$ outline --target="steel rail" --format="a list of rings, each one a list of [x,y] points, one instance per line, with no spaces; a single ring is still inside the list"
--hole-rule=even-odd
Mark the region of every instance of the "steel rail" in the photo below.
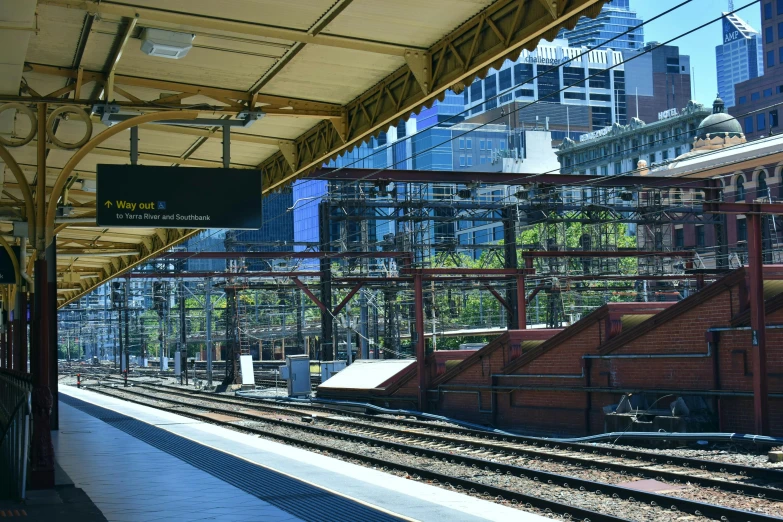
[[[211,423],[230,427],[237,430],[282,441],[291,445],[333,454],[349,459],[361,461],[385,470],[404,471],[415,478],[429,479],[446,485],[457,486],[467,492],[477,493],[480,491],[489,496],[498,497],[556,513],[574,516],[586,522],[632,522],[628,520],[573,506],[563,504],[527,494],[448,475],[417,467],[388,461],[382,459],[364,455],[359,455],[351,451],[338,449],[328,445],[310,442],[250,427],[236,425],[226,422],[218,421],[208,416],[190,412],[183,412],[176,409],[152,405],[147,402],[119,396],[100,389],[91,388],[92,391],[133,403],[179,414]],[[330,432],[329,438],[341,438],[337,432]],[[226,413],[221,410],[213,410],[201,407],[205,410]],[[307,427],[289,423],[284,423],[306,429]],[[278,421],[274,424],[280,424],[285,421]],[[372,444],[371,439],[366,442]]]
[[[124,388],[117,391],[146,398],[150,400],[170,403],[194,409],[217,413],[259,422],[263,422],[337,439],[384,447],[397,451],[477,468],[521,477],[544,483],[565,487],[575,487],[582,491],[587,491],[600,495],[608,495],[625,500],[639,500],[654,506],[670,506],[673,511],[683,511],[691,514],[709,517],[723,521],[763,522],[781,520],[779,518],[752,512],[670,496],[647,492],[609,484],[508,464],[426,448],[416,447],[400,443],[306,425],[234,411],[227,413],[225,409],[204,407],[181,401],[139,393]],[[234,427],[239,427],[229,422],[221,422],[206,416],[202,416],[206,421]],[[183,415],[191,415],[191,413],[177,410],[170,410]],[[164,407],[145,404],[151,407],[166,410]]]
[[[708,460],[677,456],[657,454],[639,450],[599,447],[584,443],[558,443],[544,437],[539,437],[519,435],[501,434],[467,428],[439,425],[411,419],[388,419],[389,422],[420,428],[476,437],[491,441],[513,442],[518,444],[550,447],[554,450],[577,451],[595,456],[615,457],[648,462],[659,465],[675,465],[699,471],[708,471],[734,474],[747,477],[783,483],[783,471]],[[316,403],[310,406],[293,403],[284,405],[286,409],[304,411],[318,408],[335,412],[345,416],[350,416],[367,420],[378,420],[376,415],[353,412]],[[185,390],[178,387],[166,385],[156,385],[152,386],[142,383],[137,383],[154,389],[159,387],[189,395],[204,395],[205,392]],[[270,404],[272,408],[282,409],[279,401],[268,399],[250,399],[242,396],[243,403],[256,405],[260,403]]]
[[[512,447],[496,442],[479,442],[460,438],[413,432],[389,427],[369,425],[365,422],[359,422],[342,419],[333,419],[326,417],[319,417],[317,421],[347,426],[357,429],[384,432],[403,437],[415,437],[427,442],[449,443],[484,450],[488,449],[504,455],[512,452],[536,459],[571,464],[644,477],[648,477],[678,482],[687,480],[699,487],[717,488],[730,493],[735,493],[783,501],[783,490],[734,481],[695,476],[680,472],[652,469],[645,467],[619,463],[594,460],[596,456],[572,456],[553,453],[556,449],[533,449]],[[240,406],[251,405],[258,408],[255,403],[225,398],[181,393],[166,390],[161,393],[179,396],[192,397],[196,399]],[[262,407],[266,410],[276,412],[292,412],[302,411],[285,408]],[[749,479],[748,472],[757,468],[744,467],[741,471],[733,474]],[[695,472],[704,471],[684,463],[681,467]],[[395,423],[394,419],[379,419],[375,418],[371,420]],[[146,389],[154,389],[158,387],[141,384]],[[632,461],[630,457],[622,455],[618,457]],[[783,473],[774,479],[783,481]],[[650,463],[654,465],[671,465],[668,463]],[[722,473],[732,473],[723,469]]]

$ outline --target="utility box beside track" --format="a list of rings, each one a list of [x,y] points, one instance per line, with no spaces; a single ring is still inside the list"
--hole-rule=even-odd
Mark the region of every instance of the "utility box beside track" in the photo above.
[[[311,392],[310,365],[309,355],[290,355],[286,357],[286,365],[281,368],[281,378],[287,380],[287,384],[288,396],[292,397],[301,396],[309,396]]]

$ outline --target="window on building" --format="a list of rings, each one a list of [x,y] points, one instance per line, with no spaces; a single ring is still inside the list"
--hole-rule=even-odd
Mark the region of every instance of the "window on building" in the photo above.
[[[769,26],[765,28],[765,43],[772,43],[774,39],[774,30],[772,26]]]
[[[489,110],[497,106],[497,75],[493,74],[486,77],[484,81],[484,94],[486,102],[485,105],[485,110]]]
[[[503,140],[502,140],[499,142],[499,146],[500,150],[505,150],[506,146],[506,142]]]
[[[406,122],[404,121],[400,121],[397,125],[396,127],[397,131],[397,138],[399,139],[403,138],[407,135],[406,132],[407,131],[406,126]]]
[[[607,94],[590,94],[590,100],[593,101],[611,101],[611,95]]]
[[[534,90],[532,89],[519,89],[515,91],[515,97],[534,97]]]
[[[501,92],[510,89],[512,86],[511,76],[513,71],[509,68],[499,71],[499,88]]]
[[[481,156],[480,159],[480,164],[485,164],[486,162],[486,158],[485,156]]]
[[[484,141],[483,139],[479,141],[479,150],[484,150],[485,148],[485,139]]]
[[[735,196],[735,202],[744,202],[746,195],[744,185],[745,180],[743,175],[738,176],[736,181]]]
[[[558,92],[561,88],[559,70],[558,68],[553,68],[553,70],[549,70],[543,73],[539,72],[539,76],[537,80],[538,86],[538,98],[550,102],[557,102],[559,98]]]
[[[459,141],[459,149],[464,149],[465,147],[465,142],[464,138],[460,138]]]
[[[503,240],[503,229],[502,225],[497,227],[493,228],[493,241],[498,241]]]
[[[472,166],[473,164],[473,160],[472,156],[467,156],[466,161],[467,159],[467,166]]]
[[[757,114],[756,123],[756,131],[760,131],[766,128],[766,115],[763,113],[759,114]]]
[[[769,124],[770,128],[777,127],[778,125],[778,111],[779,110],[776,109],[769,111]]]
[[[651,134],[647,136],[647,142],[650,146],[654,145],[655,141],[655,136],[652,134]]]
[[[760,99],[760,95],[759,92],[753,92],[755,93],[751,93],[751,101],[755,101]]]
[[[772,18],[772,4],[771,2],[764,4],[764,20],[768,20]]]
[[[464,155],[460,155],[459,160],[459,164],[462,168],[463,167],[466,165],[466,160]]]
[[[591,111],[592,115],[592,128],[595,130],[610,126],[612,123],[612,109],[609,107],[592,107]]]
[[[580,67],[574,67],[564,66],[563,69],[563,81],[565,87],[585,87],[584,83],[585,75],[584,69]]]
[[[779,22],[781,23],[778,23],[778,39],[783,39],[783,22]]]
[[[620,162],[615,162],[614,165],[614,170],[613,174],[616,175],[622,173],[622,167]]]
[[[779,15],[783,14],[783,0],[776,0],[777,8],[776,10],[777,14],[778,15]]]
[[[666,58],[666,62],[667,68],[666,72],[672,74],[676,74],[680,72],[680,67],[679,56],[671,56]]]
[[[739,99],[739,104],[741,105],[746,103],[747,101],[747,100],[746,96],[740,96]]]
[[[589,74],[591,77],[588,81],[590,88],[610,89],[610,70],[594,69],[589,69]]]
[[[744,118],[744,133],[747,134],[752,133],[754,129],[753,128],[753,118],[752,116],[748,116]]]
[[[634,170],[638,168],[639,157],[633,157],[631,166],[632,170]]]
[[[471,149],[472,147],[472,140],[471,138],[467,138],[466,141],[466,147],[467,149]]]
[[[662,160],[664,161],[668,159],[668,149],[664,149],[666,150],[663,150],[661,154],[662,154]]]
[[[675,150],[675,158],[679,157],[682,153],[682,151],[681,147],[676,147]]]
[[[766,61],[766,66],[767,68],[775,66],[774,65],[774,60],[775,54],[773,50],[771,50],[767,52]]]
[[[476,80],[470,87],[470,98],[471,102],[475,102],[483,98],[483,87],[482,89],[483,84],[481,80]]]
[[[656,161],[656,156],[653,152],[653,154],[650,154],[648,160],[648,167],[651,167]]]
[[[742,242],[747,241],[747,226],[745,218],[743,216],[742,218],[738,217],[737,220],[737,241]]]
[[[676,248],[680,248],[684,247],[684,229],[682,228],[679,228],[675,229],[675,246]]]
[[[608,175],[608,165],[604,165],[600,167],[600,174],[605,176]]]
[[[564,99],[586,100],[586,93],[570,92],[567,91],[563,93]]]
[[[514,81],[514,85],[520,85],[532,82],[533,76],[533,64],[518,64],[520,63],[514,65],[513,69]]]
[[[763,96],[766,97],[772,96],[772,89],[770,88],[763,90]]]
[[[705,247],[705,233],[703,224],[695,226],[696,244],[697,247]]]

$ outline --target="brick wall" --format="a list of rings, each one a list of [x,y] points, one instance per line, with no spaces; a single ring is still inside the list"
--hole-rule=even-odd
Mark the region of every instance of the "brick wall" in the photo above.
[[[668,390],[673,391],[726,390],[752,393],[752,354],[749,330],[722,331],[717,334],[717,342],[708,347],[706,332],[712,327],[727,327],[747,309],[746,273],[741,269],[703,291],[638,325],[618,334],[616,321],[624,314],[646,313],[642,310],[603,307],[516,360],[508,360],[512,341],[506,335],[484,354],[462,367],[460,373],[451,377],[447,383],[464,387],[438,395],[437,410],[442,414],[531,433],[574,435],[604,431],[604,406],[617,404],[624,390]],[[753,397],[704,397],[723,431],[753,432]],[[771,393],[783,393],[783,329],[768,329],[767,334],[767,371]],[[783,435],[783,400],[772,398],[770,403],[772,434]],[[766,324],[783,324],[783,306],[769,311]],[[666,408],[674,397],[650,393],[652,400],[661,399],[656,408]],[[587,392],[584,387],[617,388],[618,392]],[[585,355],[604,358],[584,359]]]

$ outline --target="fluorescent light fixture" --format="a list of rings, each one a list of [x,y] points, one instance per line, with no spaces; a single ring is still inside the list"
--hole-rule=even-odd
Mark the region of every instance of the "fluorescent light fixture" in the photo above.
[[[142,52],[151,56],[173,59],[180,59],[187,55],[192,46],[192,42],[195,37],[193,33],[187,33],[177,32],[159,29],[145,28],[140,36],[142,41],[141,48]]]

